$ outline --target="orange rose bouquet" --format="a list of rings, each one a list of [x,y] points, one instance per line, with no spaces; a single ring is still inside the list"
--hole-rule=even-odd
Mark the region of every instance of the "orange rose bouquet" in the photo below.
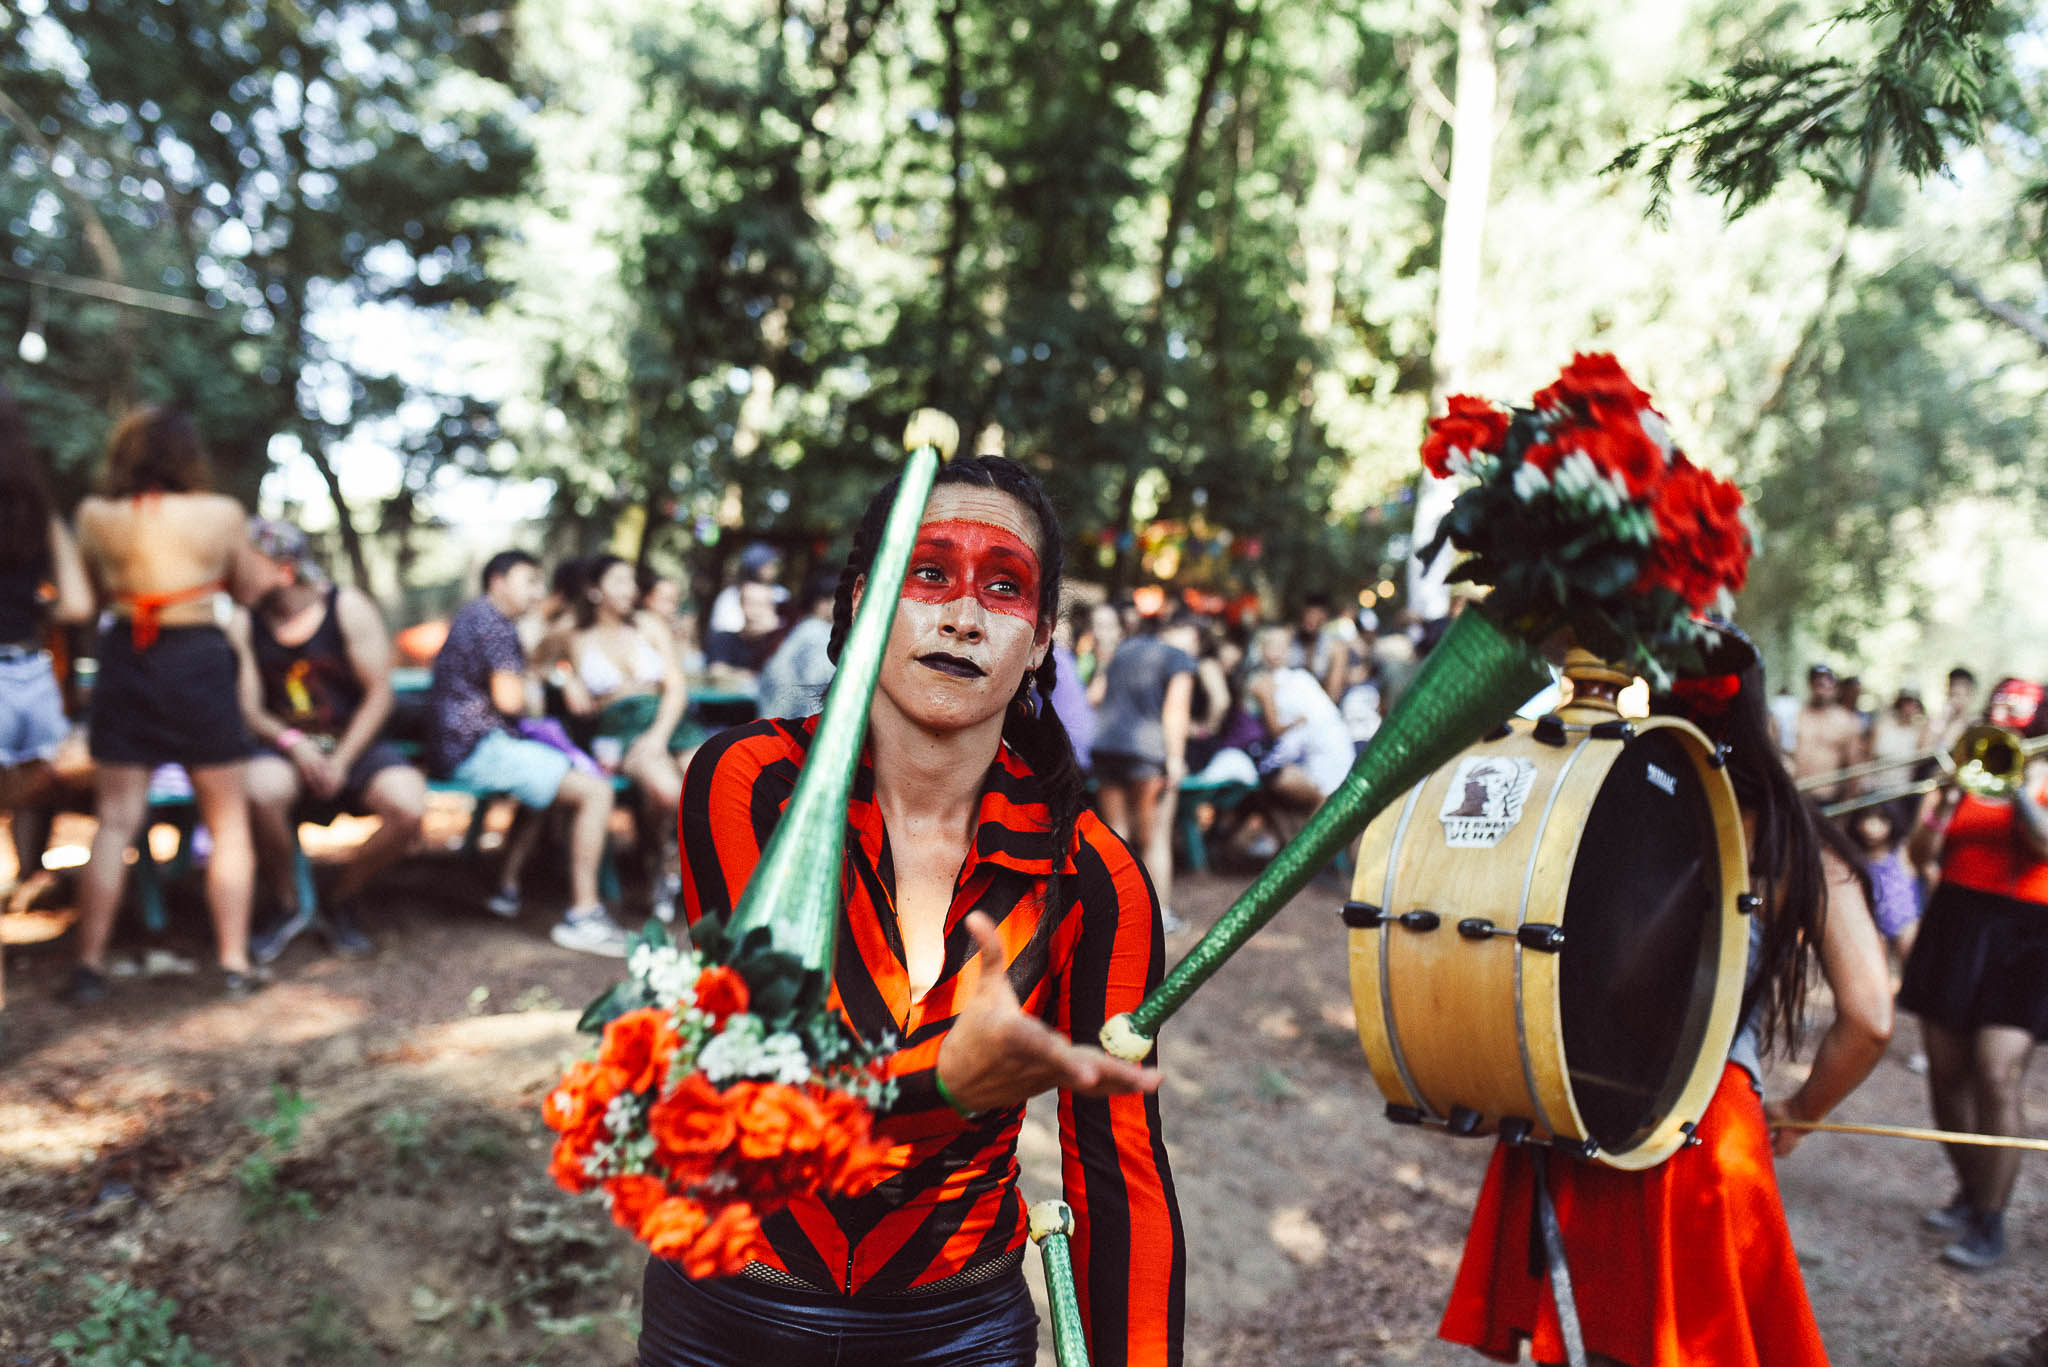
[[[672,942],[659,922],[649,922],[629,950],[628,977],[593,1004],[579,1025],[600,1037],[595,1057],[573,1064],[543,1102],[544,1121],[558,1134],[549,1173],[567,1191],[602,1193],[614,1219],[658,1256],[675,1260],[693,1279],[733,1275],[754,1258],[760,1219],[803,1193],[848,1194],[865,1190],[879,1178],[884,1147],[872,1134],[873,1111],[888,1104],[893,1085],[879,1074],[876,1051],[861,1043],[830,1006],[807,1007],[796,987],[802,977],[761,931],[728,945],[720,929],[706,921],[694,929],[695,947]]]

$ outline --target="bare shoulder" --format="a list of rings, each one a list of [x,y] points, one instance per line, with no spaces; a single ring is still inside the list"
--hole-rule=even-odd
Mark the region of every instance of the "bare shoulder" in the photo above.
[[[371,626],[381,629],[384,621],[381,609],[375,600],[360,588],[350,586],[337,589],[336,610],[343,619],[345,627],[352,629],[358,625]]]

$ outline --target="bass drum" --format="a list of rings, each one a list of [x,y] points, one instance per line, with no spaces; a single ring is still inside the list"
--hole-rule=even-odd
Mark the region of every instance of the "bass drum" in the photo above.
[[[1591,721],[1517,721],[1436,771],[1365,830],[1348,905],[1350,979],[1361,1041],[1391,1117],[1550,1143],[1617,1168],[1642,1169],[1660,1163],[1683,1145],[1716,1089],[1737,1025],[1747,960],[1749,910],[1745,850],[1735,798],[1714,746],[1690,723],[1662,716],[1630,723],[1596,713]]]

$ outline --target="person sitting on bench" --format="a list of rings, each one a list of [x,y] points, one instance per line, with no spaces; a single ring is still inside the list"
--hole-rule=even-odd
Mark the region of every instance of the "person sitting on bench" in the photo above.
[[[409,852],[419,833],[427,796],[424,777],[382,733],[393,708],[390,637],[376,603],[360,589],[334,586],[310,557],[306,535],[292,524],[258,519],[251,522],[251,542],[275,577],[247,613],[238,613],[229,631],[239,659],[239,690],[245,722],[261,748],[249,762],[245,783],[261,874],[273,892],[280,911],[250,942],[258,963],[272,964],[298,935],[316,926],[335,952],[352,958],[375,950],[354,915],[362,890],[375,875]],[[382,825],[352,856],[324,908],[300,896],[295,825],[302,820],[324,825],[343,813],[379,817]]]

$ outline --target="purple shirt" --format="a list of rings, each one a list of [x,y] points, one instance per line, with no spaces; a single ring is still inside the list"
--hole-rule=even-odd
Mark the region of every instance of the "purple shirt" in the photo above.
[[[1901,855],[1896,851],[1865,862],[1873,887],[1873,915],[1880,931],[1889,941],[1920,919],[1921,913],[1918,891],[1912,874]]]
[[[429,694],[430,724],[427,753],[429,768],[438,777],[446,777],[492,732],[512,730],[509,720],[492,703],[490,679],[497,672],[525,673],[526,655],[513,623],[497,611],[487,598],[479,598],[462,607],[452,619],[446,640],[435,661]]]

